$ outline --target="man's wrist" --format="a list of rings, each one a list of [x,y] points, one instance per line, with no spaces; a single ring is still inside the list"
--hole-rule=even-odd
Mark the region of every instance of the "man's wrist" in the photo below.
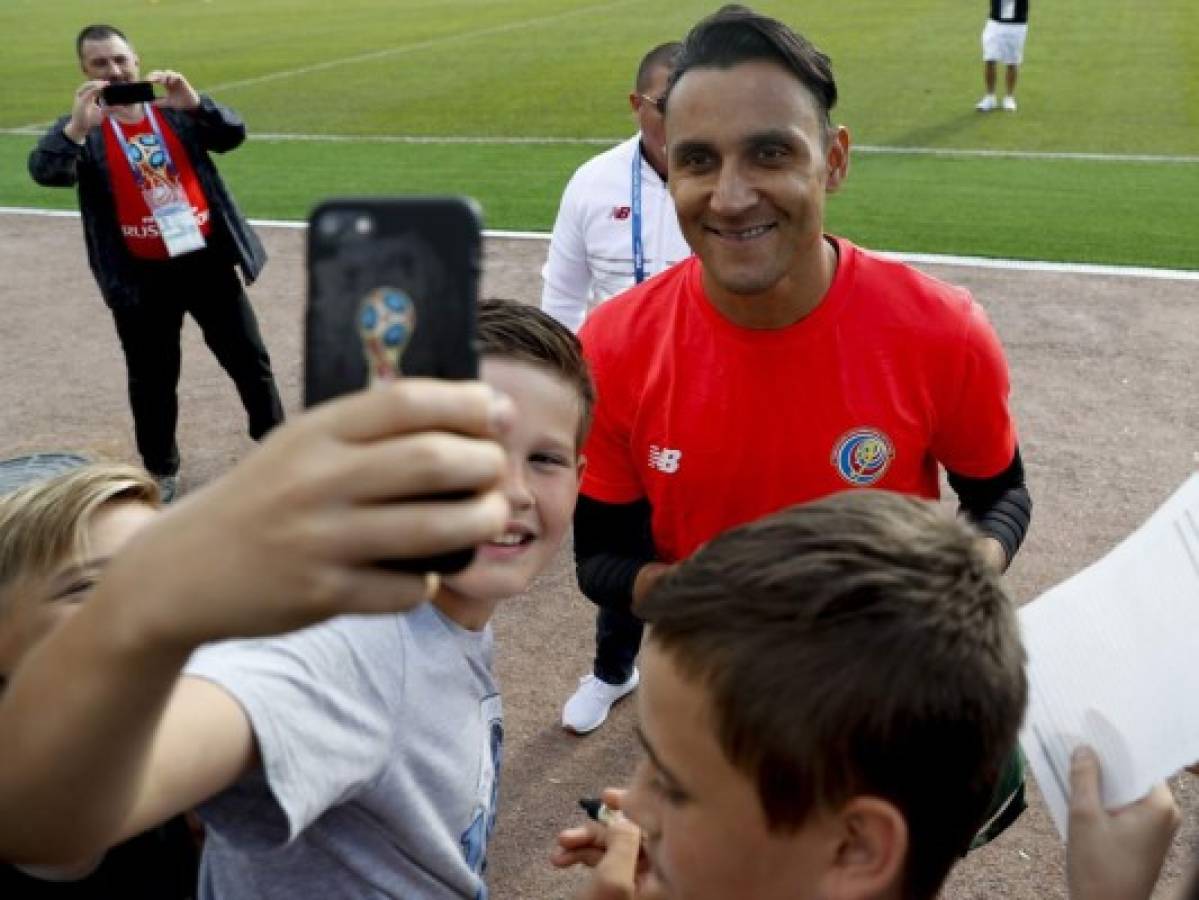
[[[72,119],[63,126],[61,130],[65,137],[73,143],[79,146],[83,145],[86,139],[87,129],[80,130],[76,125]]]

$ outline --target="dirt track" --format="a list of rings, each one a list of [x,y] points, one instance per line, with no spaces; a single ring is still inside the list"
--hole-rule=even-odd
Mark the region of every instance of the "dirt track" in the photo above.
[[[987,308],[1007,348],[1014,379],[1014,403],[1036,508],[1032,532],[1010,575],[1010,588],[1021,603],[1100,556],[1148,515],[1199,463],[1199,403],[1195,402],[1199,354],[1199,283],[930,267],[930,273],[969,287]],[[494,897],[570,898],[579,879],[552,871],[544,861],[557,829],[578,820],[574,799],[625,780],[636,759],[632,703],[618,708],[607,726],[585,740],[567,736],[556,725],[561,704],[589,665],[593,611],[576,591],[567,549],[529,595],[504,605],[496,623],[499,668],[505,691],[507,737],[500,826],[491,852],[491,884]],[[87,269],[77,220],[0,215],[0,386],[0,456],[40,450],[69,449],[134,460],[121,357],[112,324]],[[217,475],[251,449],[236,395],[190,324],[186,327],[180,433],[185,491]],[[1043,808],[1036,803],[1014,829],[961,865],[945,895],[950,898],[1064,898],[1061,845]],[[252,294],[289,409],[298,407],[303,286],[301,231],[263,230],[272,260]],[[484,294],[536,300],[545,245],[539,241],[492,241],[488,245]],[[1187,816],[1176,850],[1193,846],[1199,814],[1199,786],[1192,779],[1174,784]]]

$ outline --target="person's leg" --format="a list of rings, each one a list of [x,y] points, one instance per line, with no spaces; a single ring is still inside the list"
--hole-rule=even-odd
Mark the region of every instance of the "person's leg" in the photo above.
[[[1015,93],[1018,74],[1018,65],[1012,64],[1006,65],[1005,78],[1005,85],[1006,95],[1010,97],[1014,97]]]
[[[996,78],[996,61],[987,59],[984,63],[984,79],[986,92],[976,105],[976,110],[984,112],[993,110],[998,106],[995,94]]]
[[[180,462],[175,436],[178,408],[176,391],[180,370],[180,335],[183,311],[164,294],[143,292],[142,302],[135,308],[113,310],[114,320],[126,361],[129,399],[134,422],[137,448],[147,470],[158,479],[176,475]]]
[[[596,641],[597,651],[592,674],[582,677],[579,687],[563,707],[562,724],[567,729],[580,735],[597,729],[606,719],[612,705],[638,687],[639,676],[634,664],[639,649],[644,625],[629,612],[600,608],[597,614]]]
[[[988,60],[984,62],[984,82],[987,95],[994,95],[996,91],[997,77],[997,63],[993,60]]]
[[[632,676],[644,629],[643,623],[629,611],[600,608],[597,613],[596,636],[596,652],[593,671],[596,677],[609,684],[618,685],[626,683]]]
[[[203,291],[189,292],[188,310],[199,326],[205,341],[220,364],[233,380],[247,414],[249,435],[257,441],[284,420],[283,408],[271,368],[270,359],[261,336],[257,320],[235,270],[218,264],[205,271]]]

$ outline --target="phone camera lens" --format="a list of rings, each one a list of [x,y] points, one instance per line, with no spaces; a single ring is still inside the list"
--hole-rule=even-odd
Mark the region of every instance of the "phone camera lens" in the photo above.
[[[374,229],[374,222],[369,216],[363,215],[355,219],[353,226],[355,233],[363,237],[370,235]]]
[[[336,237],[342,230],[344,226],[344,221],[342,216],[336,213],[327,213],[319,217],[317,225],[319,231],[323,237],[328,238]]]

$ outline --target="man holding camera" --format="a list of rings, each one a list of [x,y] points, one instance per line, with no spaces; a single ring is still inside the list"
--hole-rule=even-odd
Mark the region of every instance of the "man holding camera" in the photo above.
[[[151,102],[135,101],[140,61],[122,32],[110,25],[89,25],[78,34],[76,48],[80,66],[88,80],[77,89],[70,114],[56,121],[29,156],[29,172],[40,185],[77,188],[89,261],[104,300],[111,309],[126,360],[138,452],[169,500],[175,494],[180,461],[175,437],[181,330],[184,313],[191,313],[220,364],[233,379],[247,413],[251,438],[259,439],[284,419],[282,407],[258,324],[234,267],[240,268],[247,285],[257,277],[266,261],[265,249],[235,205],[208,153],[234,150],[245,139],[245,125],[234,112],[197,93],[180,73],[165,70],[151,72],[141,90],[159,89],[164,96]]]

